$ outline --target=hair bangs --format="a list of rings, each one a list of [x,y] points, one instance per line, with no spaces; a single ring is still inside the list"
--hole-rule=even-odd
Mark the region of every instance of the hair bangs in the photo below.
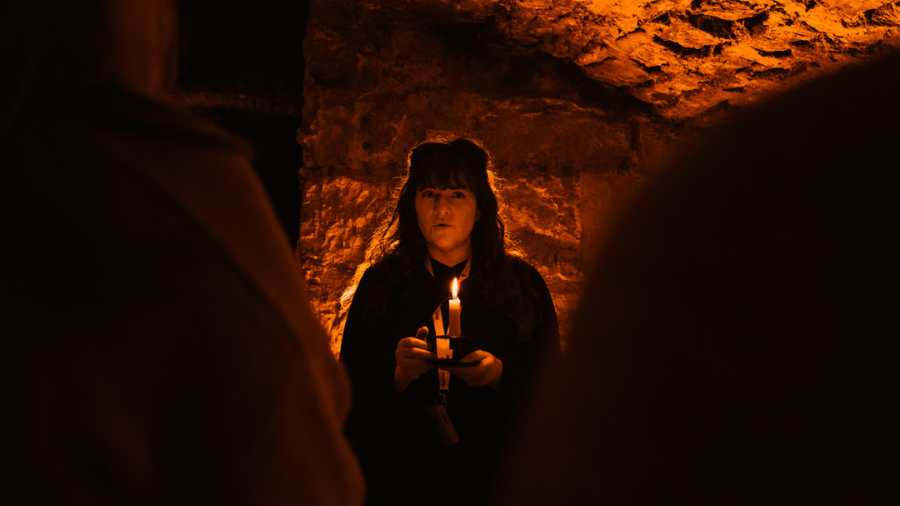
[[[438,189],[471,189],[470,182],[475,181],[473,169],[462,157],[450,152],[436,152],[422,159],[411,171],[410,176],[414,179],[415,189],[421,190],[427,187]]]

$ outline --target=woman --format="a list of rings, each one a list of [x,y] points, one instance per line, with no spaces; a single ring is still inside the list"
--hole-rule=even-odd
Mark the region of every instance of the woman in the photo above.
[[[394,213],[374,237],[367,256],[367,266],[355,289],[344,331],[341,358],[349,373],[355,397],[346,431],[363,465],[369,489],[368,504],[479,504],[487,501],[494,468],[498,462],[514,410],[527,391],[536,362],[559,356],[558,322],[550,294],[540,274],[520,258],[507,242],[487,151],[468,139],[442,139],[417,145],[409,156],[408,174],[400,190]],[[454,277],[460,280],[458,296],[461,302],[461,335],[470,337],[473,350],[458,358],[463,365],[443,366],[450,383],[441,384],[434,346],[428,338],[443,334],[446,311],[435,311],[449,298]],[[450,422],[440,425],[432,424],[431,416],[444,410]],[[455,431],[459,441],[441,439]]]

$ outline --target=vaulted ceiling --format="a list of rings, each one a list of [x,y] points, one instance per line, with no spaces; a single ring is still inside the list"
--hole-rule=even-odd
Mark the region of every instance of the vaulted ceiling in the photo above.
[[[674,119],[687,119],[724,102],[739,106],[804,79],[866,57],[886,47],[900,46],[900,1],[872,0],[629,0],[382,0],[368,3],[370,8],[394,8],[434,19],[442,17],[459,22],[476,23],[494,30],[498,41],[512,50],[539,51],[580,66],[589,78],[623,90],[646,103],[653,104],[662,115]]]

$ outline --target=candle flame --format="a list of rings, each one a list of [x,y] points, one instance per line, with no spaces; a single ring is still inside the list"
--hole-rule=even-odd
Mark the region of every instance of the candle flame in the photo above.
[[[452,283],[452,295],[453,299],[457,299],[458,287],[458,281],[455,277]]]

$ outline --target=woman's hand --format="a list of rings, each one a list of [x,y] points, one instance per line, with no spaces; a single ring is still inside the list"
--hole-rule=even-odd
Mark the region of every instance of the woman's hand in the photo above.
[[[489,386],[497,392],[500,392],[500,382],[503,371],[503,366],[502,361],[489,352],[482,350],[477,350],[467,355],[461,359],[461,362],[481,362],[476,366],[467,367],[463,366],[440,366],[445,369],[464,380],[470,385],[474,387]]]
[[[403,393],[409,384],[420,376],[435,366],[426,360],[436,359],[435,353],[429,351],[427,342],[428,328],[423,326],[419,328],[415,337],[407,337],[398,342],[395,352],[395,356],[397,364],[394,375],[396,393]]]

